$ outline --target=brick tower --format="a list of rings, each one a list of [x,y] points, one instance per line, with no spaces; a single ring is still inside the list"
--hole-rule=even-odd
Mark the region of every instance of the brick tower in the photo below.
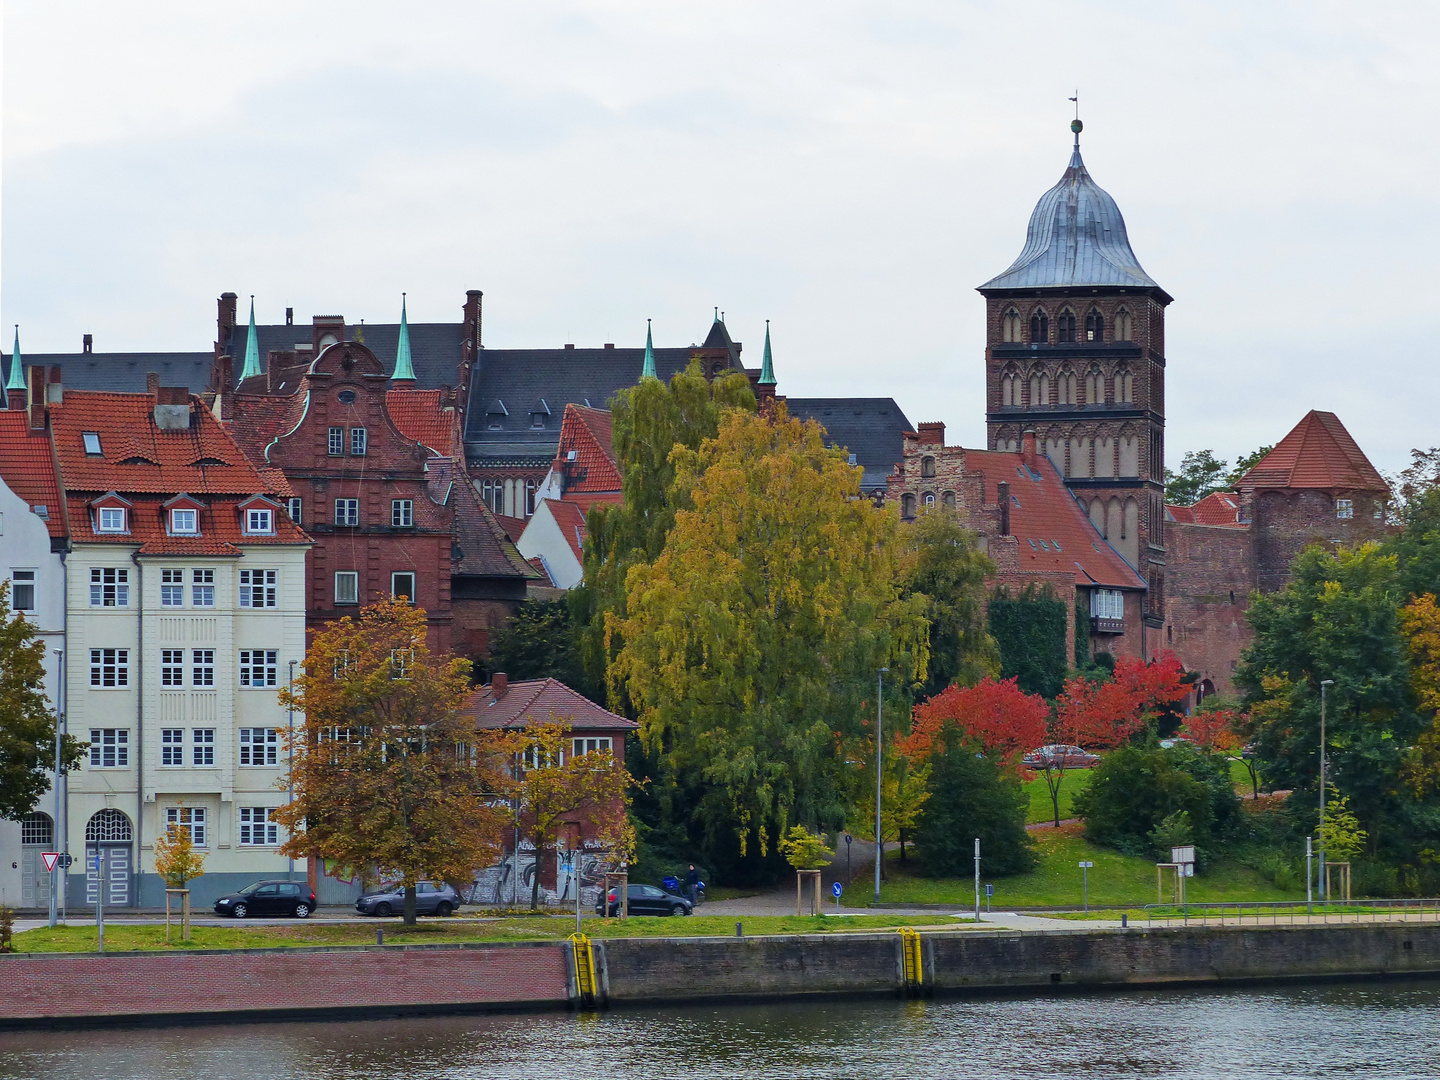
[[[1172,298],[1142,269],[1129,244],[1123,218],[1113,198],[1092,180],[1080,156],[1078,118],[1071,160],[1061,180],[1041,197],[1030,218],[1024,250],[1010,268],[978,288],[987,304],[986,390],[988,444],[994,450],[1019,450],[1024,433],[1030,430],[1102,534],[1147,583],[1146,622],[1157,627],[1163,615],[1165,549],[1163,532],[1164,312]]]

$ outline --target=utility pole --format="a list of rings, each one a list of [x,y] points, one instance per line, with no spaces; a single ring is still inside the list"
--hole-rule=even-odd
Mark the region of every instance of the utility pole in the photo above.
[[[975,896],[975,917],[977,924],[980,920],[980,876],[981,854],[981,840],[977,837],[974,841],[974,874]]]
[[[1320,838],[1318,888],[1320,898],[1323,902],[1327,897],[1325,882],[1326,852],[1323,831],[1325,821],[1326,755],[1326,692],[1328,687],[1334,684],[1332,680],[1327,679],[1320,682],[1321,702],[1319,760],[1319,833]]]
[[[56,832],[60,829],[62,820],[61,809],[61,765],[62,727],[60,718],[57,714],[55,726],[54,763],[53,778],[54,810],[51,849],[55,849]],[[53,929],[57,926],[58,917],[60,881],[65,873],[62,860],[57,860],[56,866],[49,871],[50,887],[48,926]],[[56,683],[64,679],[63,652],[56,651],[56,656],[61,659],[60,672]]]
[[[875,861],[874,900],[878,903],[880,899],[882,846],[881,837],[882,762],[883,748],[882,738],[883,716],[883,675],[888,672],[888,667],[881,667],[877,676],[877,689],[876,772]]]
[[[287,719],[289,735],[289,769],[287,802],[293,803],[294,797],[293,772],[294,758],[294,733],[293,700],[287,704]],[[289,663],[289,680],[288,687],[289,693],[293,696],[293,688],[294,672],[296,661],[292,659]],[[294,875],[294,859],[292,854],[288,860],[287,881],[293,881]]]
[[[58,848],[61,853],[58,883],[60,918],[60,923],[67,923],[68,878],[71,861],[68,845],[69,836],[68,825],[68,773],[60,772],[57,767],[56,779],[58,816],[56,822],[60,842]],[[68,696],[68,677],[63,649],[56,651],[59,662],[59,671],[57,681],[57,725],[62,737],[68,734],[68,723],[66,711],[66,703]]]

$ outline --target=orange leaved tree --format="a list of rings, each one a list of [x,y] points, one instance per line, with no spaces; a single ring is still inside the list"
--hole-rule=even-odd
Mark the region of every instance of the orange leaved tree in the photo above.
[[[293,691],[281,690],[281,703],[290,704],[306,718],[289,740],[294,765],[282,783],[293,782],[295,800],[275,811],[275,818],[291,832],[282,849],[288,856],[325,858],[352,872],[370,871],[403,884],[405,923],[415,922],[415,885],[423,878],[465,882],[497,856],[507,818],[509,736],[478,732],[460,711],[470,691],[469,661],[431,653],[426,645],[426,613],[402,601],[385,601],[327,626],[315,636]]]

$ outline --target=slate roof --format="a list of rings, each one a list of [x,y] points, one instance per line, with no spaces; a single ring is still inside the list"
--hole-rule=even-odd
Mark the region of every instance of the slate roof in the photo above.
[[[1064,572],[1074,574],[1078,585],[1097,585],[1109,588],[1145,588],[1145,582],[1096,529],[1048,457],[1036,456],[1034,469],[1027,468],[1020,453],[968,450],[964,450],[966,471],[980,470],[984,477],[984,502],[993,505],[998,502],[998,482],[1008,481],[1011,495],[1010,531],[1019,540],[1019,561],[1021,570]]]
[[[523,558],[488,508],[484,506],[470,481],[462,474],[457,477],[450,493],[454,511],[454,543],[452,551],[452,575],[466,577],[495,577],[537,579],[538,575]]]
[[[61,497],[48,432],[30,433],[28,410],[0,410],[0,477],[16,496],[32,508],[45,506],[47,528],[52,538],[63,538],[68,533],[66,508]]]
[[[438,456],[450,456],[454,448],[452,434],[454,423],[454,408],[447,411],[442,402],[444,391],[440,389],[428,390],[392,390],[387,391],[386,404],[394,425],[403,435],[420,443]]]
[[[59,366],[62,370],[62,383],[66,390],[104,391],[119,393],[145,393],[147,389],[147,372],[159,373],[161,386],[185,387],[193,394],[201,393],[209,383],[214,356],[212,351],[198,352],[76,353],[49,354],[25,353],[22,360],[25,366]],[[10,362],[8,358],[3,363],[7,370]]]
[[[497,698],[490,683],[477,689],[462,708],[462,714],[473,716],[479,729],[521,728],[536,724],[561,723],[574,729],[633,730],[639,727],[638,723],[608,711],[552,677],[541,680],[529,680],[510,683],[504,694]]]
[[[1201,525],[1243,528],[1248,527],[1239,522],[1239,496],[1232,492],[1214,492],[1190,506],[1165,505],[1168,519],[1175,522]]]
[[[1081,158],[1077,136],[1072,158],[1060,181],[1041,196],[1029,220],[1025,246],[1016,261],[1003,273],[979,286],[979,290],[1088,286],[1112,286],[1159,290],[1158,284],[1142,269],[1130,246],[1124,220],[1113,198],[1092,180]]]
[[[785,402],[790,416],[819,422],[826,430],[826,445],[841,447],[856,455],[856,463],[864,469],[861,486],[865,492],[885,489],[886,477],[903,458],[903,432],[916,430],[892,398],[804,398],[786,397]]]
[[[1389,486],[1361,450],[1334,413],[1311,410],[1275,447],[1270,453],[1241,478],[1238,485],[1243,489],[1270,488],[1389,491]]]
[[[464,341],[464,323],[410,323],[408,327],[417,389],[424,390],[457,385]],[[261,371],[267,370],[269,351],[294,351],[296,344],[309,345],[313,344],[313,325],[307,324],[281,324],[256,325]],[[392,324],[364,324],[364,344],[382,363],[387,374],[393,373],[399,341],[399,322]],[[236,359],[237,373],[248,341],[248,323],[239,323],[232,332],[223,350]],[[347,341],[354,338],[359,325],[346,325],[344,337]]]

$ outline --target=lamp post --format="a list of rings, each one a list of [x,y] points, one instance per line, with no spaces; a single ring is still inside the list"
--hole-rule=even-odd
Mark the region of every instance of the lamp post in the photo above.
[[[296,661],[292,659],[289,663],[289,674],[288,689],[292,699],[287,705],[287,719],[289,739],[289,769],[287,802],[293,803],[294,728],[293,709],[293,686],[294,672]],[[288,858],[287,881],[293,881],[294,873],[294,860],[293,855]]]
[[[1328,687],[1335,684],[1333,680],[1327,679],[1320,682],[1321,698],[1320,737],[1319,752],[1319,812],[1320,846],[1318,866],[1319,870],[1319,896],[1322,901],[1328,898],[1325,885],[1326,848],[1323,836],[1325,816],[1326,758],[1325,730],[1326,726],[1326,692]]]
[[[888,667],[881,667],[877,675],[877,720],[876,743],[877,770],[876,791],[875,838],[875,862],[874,899],[878,903],[880,899],[881,867],[882,850],[881,833],[882,763],[883,747],[882,738],[883,716],[883,675],[888,672]]]

